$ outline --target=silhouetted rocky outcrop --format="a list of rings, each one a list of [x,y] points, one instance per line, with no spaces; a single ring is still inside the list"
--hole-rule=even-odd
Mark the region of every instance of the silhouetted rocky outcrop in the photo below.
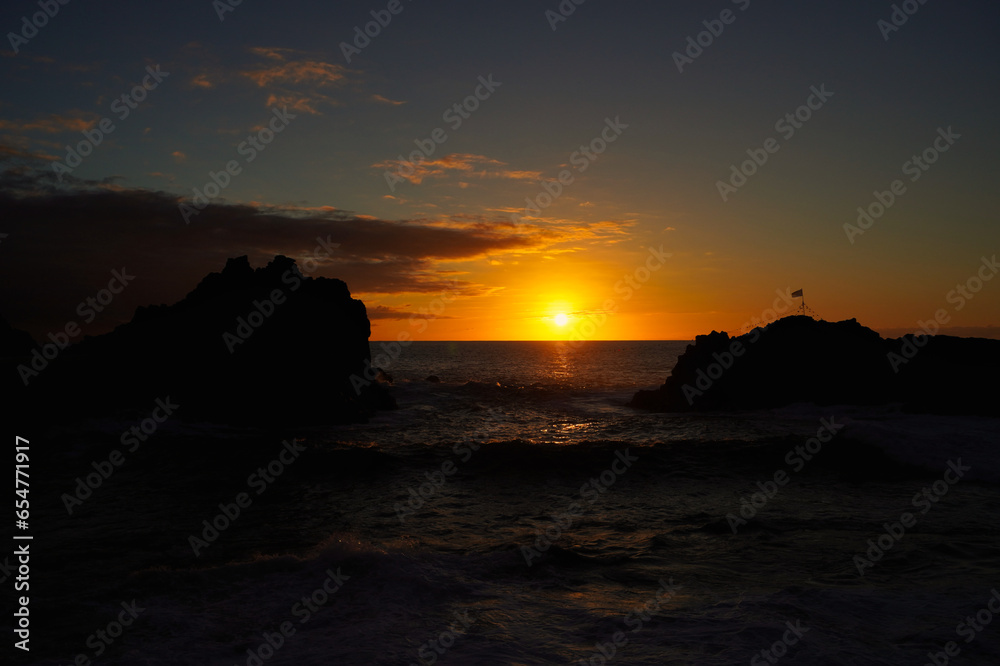
[[[346,283],[337,279],[304,277],[291,258],[278,255],[265,268],[252,269],[246,256],[228,260],[223,272],[209,274],[184,299],[173,305],[139,307],[131,321],[107,334],[87,339],[65,350],[31,381],[25,392],[32,404],[44,403],[71,410],[74,415],[109,413],[123,408],[152,410],[156,399],[170,398],[184,418],[258,424],[338,422],[362,419],[374,406],[391,407],[395,404],[375,382],[361,383],[370,360],[370,325],[363,302],[352,298]]]
[[[18,330],[13,328],[6,319],[0,316],[0,358],[14,358],[23,356],[29,354],[35,343],[31,335],[24,331]]]
[[[1000,369],[1000,341],[939,336],[910,336],[887,340],[853,320],[832,323],[803,316],[791,316],[732,339],[725,332],[699,336],[678,360],[670,376],[658,390],[637,392],[629,405],[655,411],[721,410],[771,408],[799,402],[864,405],[902,403],[905,409],[925,412],[1000,415],[1000,403],[995,382],[986,378],[995,377]]]

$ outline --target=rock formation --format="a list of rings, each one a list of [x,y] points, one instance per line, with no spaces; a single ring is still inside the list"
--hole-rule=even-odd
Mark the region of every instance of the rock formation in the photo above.
[[[853,320],[832,323],[803,316],[790,316],[736,338],[719,332],[698,336],[676,363],[671,375],[658,390],[637,392],[629,405],[655,411],[721,410],[771,408],[798,402],[863,405],[901,403],[907,409],[926,412],[1000,415],[997,388],[986,378],[995,377],[1000,365],[1000,341],[939,336],[911,336],[887,340]]]
[[[188,419],[263,424],[348,421],[363,418],[373,406],[395,406],[374,382],[357,392],[351,382],[351,376],[362,377],[370,361],[370,325],[363,302],[352,298],[346,284],[338,279],[304,277],[291,258],[278,255],[265,267],[252,269],[246,256],[229,260],[221,273],[211,273],[177,304],[138,308],[132,320],[107,334],[88,338],[64,351],[24,389],[29,403],[58,405],[76,415],[103,414],[124,408],[153,409],[155,399],[169,396]]]

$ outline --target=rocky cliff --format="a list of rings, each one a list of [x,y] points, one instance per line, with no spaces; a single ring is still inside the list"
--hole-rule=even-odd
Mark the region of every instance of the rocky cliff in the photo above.
[[[943,336],[885,339],[854,320],[835,322],[817,321],[805,316],[790,316],[736,338],[720,332],[699,336],[679,358],[670,376],[658,390],[637,392],[630,404],[634,407],[656,411],[722,410],[771,408],[799,402],[860,405],[901,403],[906,409],[925,412],[1000,415],[1000,403],[994,378],[1000,366],[1000,341]]]
[[[265,267],[252,269],[246,256],[229,260],[222,272],[209,274],[185,298],[174,304],[138,308],[132,320],[107,334],[88,338],[64,350],[30,381],[24,392],[35,407],[41,402],[75,415],[99,415],[124,408],[151,409],[156,399],[168,397],[188,419],[260,424],[347,421],[361,419],[376,406],[395,406],[375,384],[358,394],[350,383],[351,374],[362,375],[369,360],[370,325],[363,302],[352,297],[344,281],[303,276],[292,259],[278,255]]]

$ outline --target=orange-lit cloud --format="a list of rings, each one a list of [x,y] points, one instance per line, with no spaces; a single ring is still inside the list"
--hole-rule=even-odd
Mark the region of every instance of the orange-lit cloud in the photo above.
[[[268,89],[267,106],[286,106],[301,112],[318,115],[322,105],[336,106],[340,103],[330,96],[318,91],[317,88],[336,85],[345,81],[347,70],[341,65],[310,59],[300,52],[290,49],[256,47],[250,50],[253,54],[267,59],[270,63],[266,66],[242,71],[238,75],[253,82],[257,87]]]
[[[4,158],[11,159],[9,158],[23,159],[32,161],[39,160],[43,160],[47,161],[59,159],[55,156],[41,153],[37,153],[10,144],[13,143],[23,144],[27,141],[7,142],[7,137],[4,137],[4,143],[0,143],[0,159]]]
[[[69,132],[79,132],[91,129],[96,125],[100,118],[97,114],[80,112],[74,115],[51,114],[31,120],[23,120],[15,121],[0,119],[0,131],[4,130],[21,133],[26,132],[39,132],[51,134]]]
[[[191,81],[191,84],[193,87],[205,89],[210,89],[214,87],[214,85],[209,79],[208,75],[204,73],[196,75]]]
[[[284,106],[308,114],[319,115],[323,106],[338,106],[343,103],[321,90],[341,85],[346,81],[348,70],[341,65],[320,60],[303,52],[292,49],[257,47],[249,49],[252,55],[264,60],[261,64],[234,68],[224,66],[213,57],[210,52],[197,44],[185,45],[185,50],[200,61],[188,82],[192,88],[207,91],[238,82],[248,82],[258,89],[266,91],[266,106]]]
[[[296,51],[285,49],[253,48],[251,52],[277,62],[269,67],[242,72],[242,75],[250,79],[261,87],[277,84],[285,85],[292,84],[331,85],[342,81],[345,77],[343,66],[314,60],[296,60],[292,58],[300,54]]]
[[[379,94],[373,94],[371,97],[372,100],[379,103],[387,104],[395,106],[405,105],[408,102],[394,100],[387,98]]]
[[[266,105],[270,107],[273,106],[288,107],[293,110],[315,115],[319,115],[320,112],[318,107],[320,103],[325,103],[335,107],[340,104],[329,97],[317,93],[313,93],[306,95],[293,93],[285,94],[272,94],[268,95]]]
[[[469,154],[451,154],[434,160],[425,160],[418,164],[410,163],[402,166],[398,160],[390,160],[377,163],[371,167],[389,171],[414,184],[421,184],[426,178],[441,178],[456,173],[461,174],[463,178],[476,177],[536,181],[541,178],[541,172],[503,169],[507,163],[481,155]]]
[[[46,288],[56,300],[92,277],[73,273],[82,264],[72,258],[85,255],[92,260],[87,265],[96,267],[121,261],[120,246],[139,248],[128,257],[148,272],[170,282],[169,292],[148,294],[145,302],[165,302],[182,297],[207,271],[219,269],[237,246],[257,264],[279,253],[305,260],[321,237],[337,245],[337,252],[319,262],[318,274],[345,279],[355,292],[388,294],[454,292],[469,296],[490,293],[491,287],[460,277],[450,262],[473,262],[481,258],[508,253],[532,252],[551,241],[551,234],[545,231],[510,233],[505,227],[454,222],[448,226],[436,226],[421,220],[391,221],[325,207],[304,209],[214,203],[207,206],[190,226],[184,225],[177,207],[179,198],[168,193],[126,188],[110,181],[92,182],[71,179],[75,190],[68,192],[54,183],[51,173],[0,172],[0,198],[0,214],[9,232],[18,232],[25,262],[43,252],[66,270],[45,278]],[[179,269],[171,264],[170,257],[197,254],[199,261]],[[4,270],[27,270],[27,266],[11,258]],[[50,302],[44,312],[60,312],[65,308]],[[17,308],[26,309],[31,304],[21,301]]]

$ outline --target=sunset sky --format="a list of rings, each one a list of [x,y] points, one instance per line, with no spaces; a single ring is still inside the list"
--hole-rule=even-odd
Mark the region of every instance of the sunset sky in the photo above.
[[[279,253],[305,260],[323,238],[338,247],[312,274],[341,278],[368,307],[375,341],[409,330],[417,340],[548,339],[572,336],[589,319],[586,337],[597,339],[689,339],[713,329],[733,331],[774,305],[778,291],[804,289],[808,305],[827,320],[851,319],[896,336],[945,309],[953,334],[1000,337],[1000,282],[990,261],[998,252],[1000,12],[995,2],[927,2],[892,31],[892,2],[614,2],[588,0],[557,22],[559,2],[244,2],[224,12],[222,1],[67,3],[35,33],[21,18],[40,12],[37,1],[9,0],[2,7],[0,132],[0,315],[38,338],[77,318],[77,304],[106,286],[112,271],[126,268],[137,277],[83,332],[99,334],[129,319],[137,305],[175,302],[232,256],[247,254],[255,267]],[[392,18],[364,48],[345,49],[374,13]],[[101,139],[71,172],[53,170],[87,134]],[[861,234],[847,229],[877,198],[896,200]],[[228,183],[204,210],[192,209],[213,174]],[[754,156],[767,158],[737,189],[732,169]],[[422,145],[434,153],[410,169],[398,165]],[[443,316],[424,325],[410,317],[432,307]],[[548,206],[526,211],[526,199],[548,203],[546,190],[560,194]],[[146,81],[141,103],[121,98]],[[952,292],[972,279],[979,292]],[[913,164],[926,151],[931,164]]]

